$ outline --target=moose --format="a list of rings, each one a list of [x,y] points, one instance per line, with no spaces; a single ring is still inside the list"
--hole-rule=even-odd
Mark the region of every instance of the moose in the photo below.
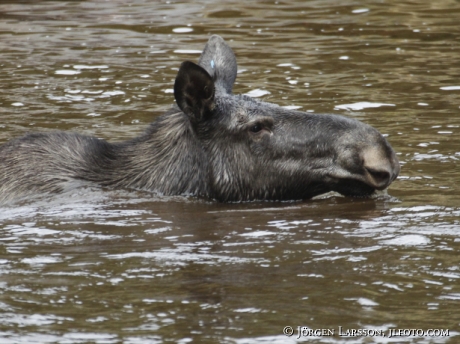
[[[237,74],[237,63],[233,51],[220,36],[213,35],[205,46],[197,64],[187,61],[182,63],[176,77],[174,87],[175,106],[152,122],[143,134],[128,141],[111,143],[101,139],[70,132],[30,133],[20,138],[13,139],[0,146],[0,203],[6,203],[40,194],[56,193],[71,189],[82,182],[113,188],[128,188],[148,191],[161,195],[184,195],[202,197],[224,202],[233,202],[257,200],[302,200],[331,191],[353,197],[369,197],[377,190],[386,189],[398,176],[400,166],[394,150],[383,136],[374,128],[357,120],[338,115],[306,113],[287,109],[274,104],[257,100],[245,95],[234,95],[232,90]]]

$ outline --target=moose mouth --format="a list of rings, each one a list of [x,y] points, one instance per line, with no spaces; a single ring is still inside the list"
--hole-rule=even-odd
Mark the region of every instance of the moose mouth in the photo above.
[[[387,189],[393,181],[397,178],[399,171],[399,165],[395,172],[396,173],[390,173],[366,169],[364,176],[360,176],[356,178],[347,178],[339,179],[333,187],[333,190],[345,196],[352,197],[359,197],[364,198],[373,196],[377,189],[381,191]]]
[[[368,184],[362,181],[351,179],[342,179],[334,186],[333,190],[343,195],[348,197],[365,198],[371,197],[375,192],[377,188]],[[378,188],[380,191],[383,188]]]

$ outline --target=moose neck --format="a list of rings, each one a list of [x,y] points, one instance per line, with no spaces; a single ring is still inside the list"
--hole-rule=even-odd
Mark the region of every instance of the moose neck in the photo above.
[[[130,141],[124,142],[116,145],[117,157],[113,167],[114,175],[118,175],[118,179],[113,179],[111,184],[123,187],[141,189],[157,192],[164,195],[188,194],[199,196],[208,196],[207,175],[208,165],[205,153],[186,115],[176,108],[174,108],[169,112],[163,115],[151,125],[143,135]]]

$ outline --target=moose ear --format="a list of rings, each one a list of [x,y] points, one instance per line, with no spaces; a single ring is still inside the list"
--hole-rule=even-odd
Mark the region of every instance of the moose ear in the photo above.
[[[200,57],[198,64],[205,69],[214,80],[219,91],[223,89],[223,91],[230,94],[237,75],[237,65],[236,58],[232,50],[223,39],[223,38],[217,35],[211,36],[204,49]]]
[[[182,63],[176,78],[174,86],[174,95],[177,103],[180,109],[191,118],[192,121],[199,122],[208,118],[215,106],[214,100],[215,88],[214,82],[213,80],[206,70],[192,62],[186,61]]]

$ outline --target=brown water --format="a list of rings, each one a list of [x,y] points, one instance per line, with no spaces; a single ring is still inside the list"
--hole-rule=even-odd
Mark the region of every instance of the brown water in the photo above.
[[[172,86],[179,64],[186,59],[196,61],[210,34],[221,34],[235,50],[240,67],[235,93],[249,93],[264,100],[315,112],[342,113],[369,123],[386,135],[398,154],[402,165],[401,177],[389,188],[390,197],[374,200],[327,197],[303,202],[223,204],[183,197],[161,198],[138,192],[86,189],[12,208],[0,208],[0,343],[294,343],[300,341],[323,343],[459,343],[460,311],[460,194],[458,161],[460,157],[460,2],[451,0],[423,1],[283,1],[193,1],[68,1],[0,2],[0,143],[30,131],[71,130],[112,140],[132,138],[173,103]],[[333,336],[298,336],[297,326],[335,331]],[[417,329],[415,335],[389,338],[390,330]],[[345,334],[353,329],[368,329],[373,336],[343,336],[340,331]],[[285,326],[292,326],[295,333],[290,337],[283,334]],[[440,332],[422,332],[429,329],[449,330],[449,337]]]

